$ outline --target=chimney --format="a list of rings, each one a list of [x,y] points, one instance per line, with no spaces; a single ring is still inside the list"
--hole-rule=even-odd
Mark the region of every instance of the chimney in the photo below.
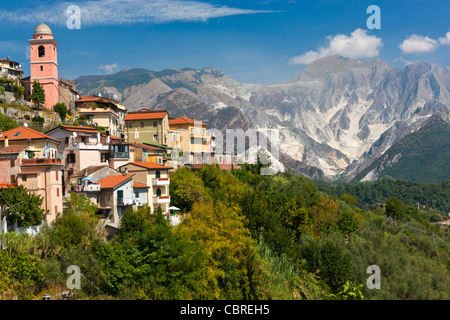
[[[0,131],[0,140],[3,136],[3,134],[1,130]]]
[[[100,144],[101,142],[101,133],[99,132],[97,132],[97,144]]]
[[[84,176],[87,177],[88,173],[87,167],[84,171]]]
[[[9,147],[9,141],[7,136],[5,136],[4,142],[4,146],[5,148]]]
[[[128,174],[128,168],[125,168],[125,174],[123,175],[127,176]]]

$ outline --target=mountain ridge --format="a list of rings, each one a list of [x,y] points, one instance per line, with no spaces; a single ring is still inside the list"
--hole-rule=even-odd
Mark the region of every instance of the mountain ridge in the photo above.
[[[450,68],[439,68],[427,62],[417,62],[400,69],[391,67],[380,59],[373,59],[362,62],[339,56],[329,56],[313,62],[284,84],[270,85],[240,83],[228,77],[217,68],[200,68],[167,69],[157,72],[137,68],[135,77],[131,68],[103,78],[78,78],[80,92],[91,95],[100,93],[118,99],[131,111],[145,107],[151,109],[166,109],[175,117],[186,116],[207,122],[209,126],[223,131],[227,129],[270,128],[280,130],[280,154],[283,164],[308,176],[321,177],[328,180],[350,181],[379,157],[392,145],[417,128],[437,110],[449,111],[450,101]]]

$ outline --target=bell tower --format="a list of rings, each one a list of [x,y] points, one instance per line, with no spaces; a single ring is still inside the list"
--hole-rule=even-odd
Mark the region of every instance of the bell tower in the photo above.
[[[51,29],[45,24],[40,24],[36,29],[33,35],[33,39],[28,40],[30,44],[30,89],[32,90],[33,81],[37,80],[44,87],[46,100],[44,106],[46,109],[52,109],[59,99],[59,93],[58,88],[59,84],[57,56],[57,50],[58,42],[55,41]]]

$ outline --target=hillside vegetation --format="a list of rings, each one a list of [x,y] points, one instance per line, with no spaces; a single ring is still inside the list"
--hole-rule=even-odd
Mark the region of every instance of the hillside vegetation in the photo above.
[[[57,300],[62,291],[70,291],[70,298],[117,299],[407,299],[448,299],[450,284],[449,248],[444,241],[450,242],[439,230],[396,198],[389,198],[384,209],[366,210],[357,207],[358,199],[348,194],[338,199],[320,191],[315,182],[302,176],[287,173],[271,176],[260,176],[258,163],[233,171],[223,171],[214,166],[205,166],[198,170],[179,168],[171,177],[170,191],[172,204],[183,209],[184,221],[172,228],[160,212],[151,213],[147,207],[126,211],[122,218],[118,233],[107,241],[95,215],[95,209],[84,198],[72,197],[70,210],[35,237],[11,234],[1,236],[8,249],[0,251],[0,294],[2,298],[39,299],[48,292]],[[81,289],[68,290],[66,286],[68,264],[78,265],[82,273]],[[379,265],[381,274],[381,289],[369,290],[365,284],[369,275],[365,272],[370,265]]]

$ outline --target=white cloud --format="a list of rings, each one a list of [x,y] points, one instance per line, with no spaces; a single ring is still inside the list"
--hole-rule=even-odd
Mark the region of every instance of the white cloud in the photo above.
[[[75,3],[81,9],[81,26],[130,24],[141,23],[151,23],[155,24],[176,21],[207,21],[207,19],[236,15],[275,12],[273,11],[239,9],[226,6],[215,5],[198,1],[168,0],[101,0],[97,1],[80,1]],[[65,26],[70,13],[66,13],[68,6],[74,4],[70,2],[47,5],[40,5],[35,8],[23,9],[19,11],[0,11],[0,21],[7,21],[19,23],[27,23],[38,24],[44,22],[50,25],[56,25]]]
[[[327,46],[323,47],[319,47],[316,51],[311,50],[303,54],[291,58],[289,63],[296,64],[309,64],[318,59],[328,56],[337,54],[345,57],[357,59],[360,58],[371,58],[379,55],[379,48],[383,45],[381,39],[375,36],[367,35],[366,30],[358,29],[352,32],[350,36],[340,34],[333,36],[328,36],[327,38],[329,42]]]
[[[107,74],[112,74],[116,69],[117,71],[118,67],[117,63],[112,63],[114,64],[101,65],[97,68],[100,70],[102,70]]]
[[[439,38],[439,43],[442,45],[450,45],[450,31],[446,33],[445,37],[443,37]]]
[[[434,51],[440,45],[437,41],[428,37],[419,35],[413,34],[402,42],[399,46],[404,54],[419,53],[430,52]]]

